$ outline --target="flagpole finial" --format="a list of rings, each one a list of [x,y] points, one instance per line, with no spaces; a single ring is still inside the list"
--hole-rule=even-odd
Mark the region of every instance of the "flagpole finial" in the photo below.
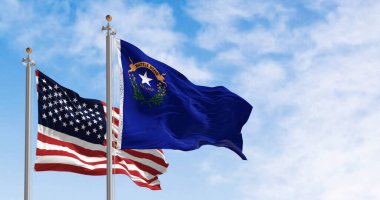
[[[111,15],[108,15],[106,16],[106,20],[109,24],[112,20],[112,16]]]
[[[32,52],[32,49],[29,47],[28,48],[27,46],[26,51],[29,56]]]
[[[106,24],[106,26],[102,26],[102,30],[101,28],[102,31],[106,31],[107,35],[116,35],[115,31],[114,31],[110,25],[110,23],[112,20],[112,16],[110,15],[106,15],[107,26]]]
[[[22,63],[28,67],[28,68],[30,67],[34,67],[36,65],[35,61],[31,59],[30,55],[32,52],[32,48],[28,47],[26,49],[27,57],[22,59]]]

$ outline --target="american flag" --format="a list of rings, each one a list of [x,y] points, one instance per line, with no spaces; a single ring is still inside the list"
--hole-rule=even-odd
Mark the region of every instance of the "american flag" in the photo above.
[[[63,171],[89,175],[106,175],[106,148],[105,144],[106,122],[105,114],[106,106],[102,101],[83,98],[73,91],[62,86],[38,70],[36,70],[38,101],[38,130],[35,171]],[[113,164],[113,174],[124,174],[130,177],[135,184],[155,190],[161,190],[158,175],[164,173],[168,167],[162,150],[158,149],[146,150],[133,150],[135,149],[122,150],[114,149]],[[119,109],[113,107],[113,135],[118,136],[119,113]]]

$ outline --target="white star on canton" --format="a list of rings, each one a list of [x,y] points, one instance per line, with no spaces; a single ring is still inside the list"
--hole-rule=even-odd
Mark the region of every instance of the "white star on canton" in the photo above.
[[[45,83],[46,83],[46,80],[44,79],[41,80]]]
[[[88,122],[88,126],[91,126],[93,124],[90,122]]]
[[[52,90],[52,87],[50,85],[48,86],[49,90]]]
[[[92,112],[94,110],[90,108],[89,111]]]
[[[56,85],[53,86],[55,87],[53,88],[58,89],[58,86]]]
[[[47,107],[47,106],[45,104],[42,106],[45,111]]]
[[[60,122],[62,119],[62,117],[60,115],[59,118]]]
[[[75,97],[73,100],[76,104],[77,100]]]
[[[72,121],[69,122],[71,126],[72,125],[75,123]]]
[[[62,95],[61,91],[60,93],[59,91],[58,96],[61,97]]]
[[[65,122],[63,122],[63,126],[66,127],[67,125],[67,123]]]
[[[95,119],[93,120],[94,124],[97,124],[97,121]]]
[[[98,137],[99,140],[101,137],[101,135],[99,133],[97,137]]]
[[[102,121],[102,118],[100,117],[97,118],[99,119],[97,120]]]
[[[41,116],[45,119],[48,117],[45,115],[45,113]]]
[[[49,107],[52,107],[54,105],[50,102],[48,103]]]
[[[53,123],[55,123],[57,121],[54,117],[53,119]]]
[[[47,98],[44,94],[43,99],[43,100],[47,100]]]
[[[94,113],[97,115],[101,114],[97,111]]]
[[[90,131],[87,130],[86,133],[88,135],[90,135]]]
[[[43,91],[46,92],[47,91],[46,87],[43,87]]]
[[[53,97],[52,96],[50,93],[48,96],[49,99]]]
[[[70,117],[69,116],[66,112],[64,117],[66,118]]]
[[[83,103],[82,106],[85,107],[88,105],[85,103]]]
[[[98,107],[97,103],[96,105],[95,103],[94,108],[97,109]]]
[[[57,97],[58,95],[58,93],[56,92],[54,92],[54,96]]]
[[[139,75],[142,80],[142,84],[146,83],[146,84],[150,86],[149,80],[150,82],[152,79],[148,77],[147,76],[147,71],[145,71],[144,75],[139,74]]]
[[[85,125],[82,125],[82,129],[85,129]]]
[[[93,131],[95,133],[98,131],[94,128]]]
[[[49,116],[52,116],[53,114],[50,110],[49,112]]]
[[[79,130],[76,126],[75,128],[75,132],[78,132]]]
[[[56,99],[53,103],[55,104],[53,105],[57,105],[58,103],[58,101]]]
[[[79,104],[78,109],[81,109],[83,107],[80,105]]]
[[[79,119],[74,120],[78,123],[80,123]]]
[[[100,124],[99,129],[102,130],[103,128],[102,124],[101,126]]]

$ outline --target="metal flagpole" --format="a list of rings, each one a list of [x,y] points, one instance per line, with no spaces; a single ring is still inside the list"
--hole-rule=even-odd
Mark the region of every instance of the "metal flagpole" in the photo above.
[[[31,117],[31,75],[32,67],[35,66],[35,62],[30,58],[30,54],[32,53],[32,49],[28,47],[26,50],[27,54],[27,58],[23,58],[22,61],[26,66],[26,86],[25,107],[25,153],[24,180],[24,200],[29,200],[30,198],[30,169],[29,171],[30,165],[30,142],[31,122],[32,118]]]
[[[107,131],[106,135],[107,139],[107,200],[112,200],[113,198],[112,191],[113,193],[112,186],[112,166],[112,143],[113,139],[112,130],[112,80],[113,82],[112,75],[112,42],[112,38],[116,33],[111,29],[110,23],[112,20],[112,16],[108,15],[106,17],[107,22],[107,26],[103,26],[101,30],[106,31],[106,93],[107,115]]]

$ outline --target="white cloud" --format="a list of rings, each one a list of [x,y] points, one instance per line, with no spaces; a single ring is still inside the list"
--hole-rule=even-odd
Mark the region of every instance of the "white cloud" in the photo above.
[[[202,82],[207,81],[211,77],[206,69],[200,68],[196,63],[193,57],[188,58],[182,55],[180,47],[185,40],[183,35],[173,30],[174,22],[173,14],[171,9],[167,4],[157,5],[141,3],[139,4],[125,3],[121,1],[114,1],[112,4],[104,3],[93,4],[88,8],[78,14],[78,19],[74,27],[74,32],[75,38],[72,44],[73,54],[76,54],[94,62],[99,63],[103,63],[104,47],[104,35],[98,32],[89,30],[98,30],[105,22],[101,20],[94,24],[93,19],[103,19],[106,13],[112,13],[113,18],[112,25],[117,33],[117,37],[133,43],[149,55],[172,66],[180,71],[193,80]]]
[[[225,177],[219,174],[215,174],[213,175],[212,175],[208,177],[209,179],[209,183],[213,185],[218,185],[225,182],[226,181]]]
[[[34,50],[33,56],[40,66],[46,66],[60,72],[65,71],[71,74],[67,76],[71,81],[83,84],[82,79],[87,78],[97,79],[102,74],[105,61],[105,34],[101,32],[101,26],[106,25],[105,14],[113,14],[113,20],[111,24],[116,30],[118,38],[124,39],[135,44],[149,55],[170,65],[184,73],[191,80],[197,82],[207,82],[211,80],[210,71],[198,65],[195,57],[183,56],[181,46],[186,40],[185,36],[174,30],[174,18],[171,7],[166,4],[153,4],[142,2],[137,3],[133,1],[113,1],[112,4],[107,2],[84,2],[78,3],[74,6],[67,2],[45,1],[49,9],[42,9],[40,4],[32,3],[24,3],[8,0],[1,6],[0,34],[13,39],[13,47],[21,47],[31,46]],[[6,30],[10,25],[20,27],[16,30]],[[67,63],[66,67],[58,63],[50,63],[56,60]],[[95,89],[101,87],[95,85]],[[20,13],[19,10],[26,10]],[[99,73],[94,75],[94,71]],[[92,74],[87,77],[86,74]]]
[[[241,54],[248,58],[250,54],[255,54],[271,52],[282,52],[285,45],[279,42],[291,42],[286,40],[281,40],[284,36],[284,24],[292,12],[279,4],[276,4],[265,1],[248,1],[241,0],[237,1],[215,1],[211,3],[204,1],[193,1],[189,2],[188,12],[197,20],[201,22],[202,28],[198,33],[197,41],[200,46],[206,49],[220,52],[220,50],[229,50],[223,47],[230,46],[239,48]]]
[[[236,190],[240,191],[243,199],[335,199],[380,199],[380,177],[378,172],[380,147],[376,142],[380,140],[378,120],[380,116],[380,66],[380,38],[379,29],[380,21],[379,4],[372,1],[343,1],[329,2],[321,1],[309,6],[327,16],[323,20],[301,27],[291,25],[286,21],[292,17],[292,12],[297,12],[297,7],[290,8],[269,20],[280,20],[272,23],[274,26],[261,26],[238,32],[239,20],[247,20],[246,10],[251,10],[253,14],[258,6],[249,6],[248,2],[240,1],[244,6],[236,7],[234,3],[219,4],[203,2],[199,9],[194,5],[190,13],[205,27],[199,33],[199,40],[210,40],[209,47],[200,42],[200,46],[216,52],[215,62],[226,58],[235,70],[233,87],[239,88],[239,93],[253,103],[254,109],[252,117],[242,134],[254,134],[245,136],[245,152],[248,156],[248,163],[235,165],[239,168],[227,181],[236,182]],[[218,12],[222,16],[214,17],[213,13],[201,12],[205,8],[217,8],[222,11],[226,7],[226,13]],[[286,59],[260,56],[270,53],[284,53],[289,55]],[[252,17],[252,22],[260,23],[258,18]],[[214,170],[210,176],[224,171]],[[277,3],[267,2],[263,5],[273,4],[280,8]],[[221,30],[226,31],[219,36],[217,32]]]

